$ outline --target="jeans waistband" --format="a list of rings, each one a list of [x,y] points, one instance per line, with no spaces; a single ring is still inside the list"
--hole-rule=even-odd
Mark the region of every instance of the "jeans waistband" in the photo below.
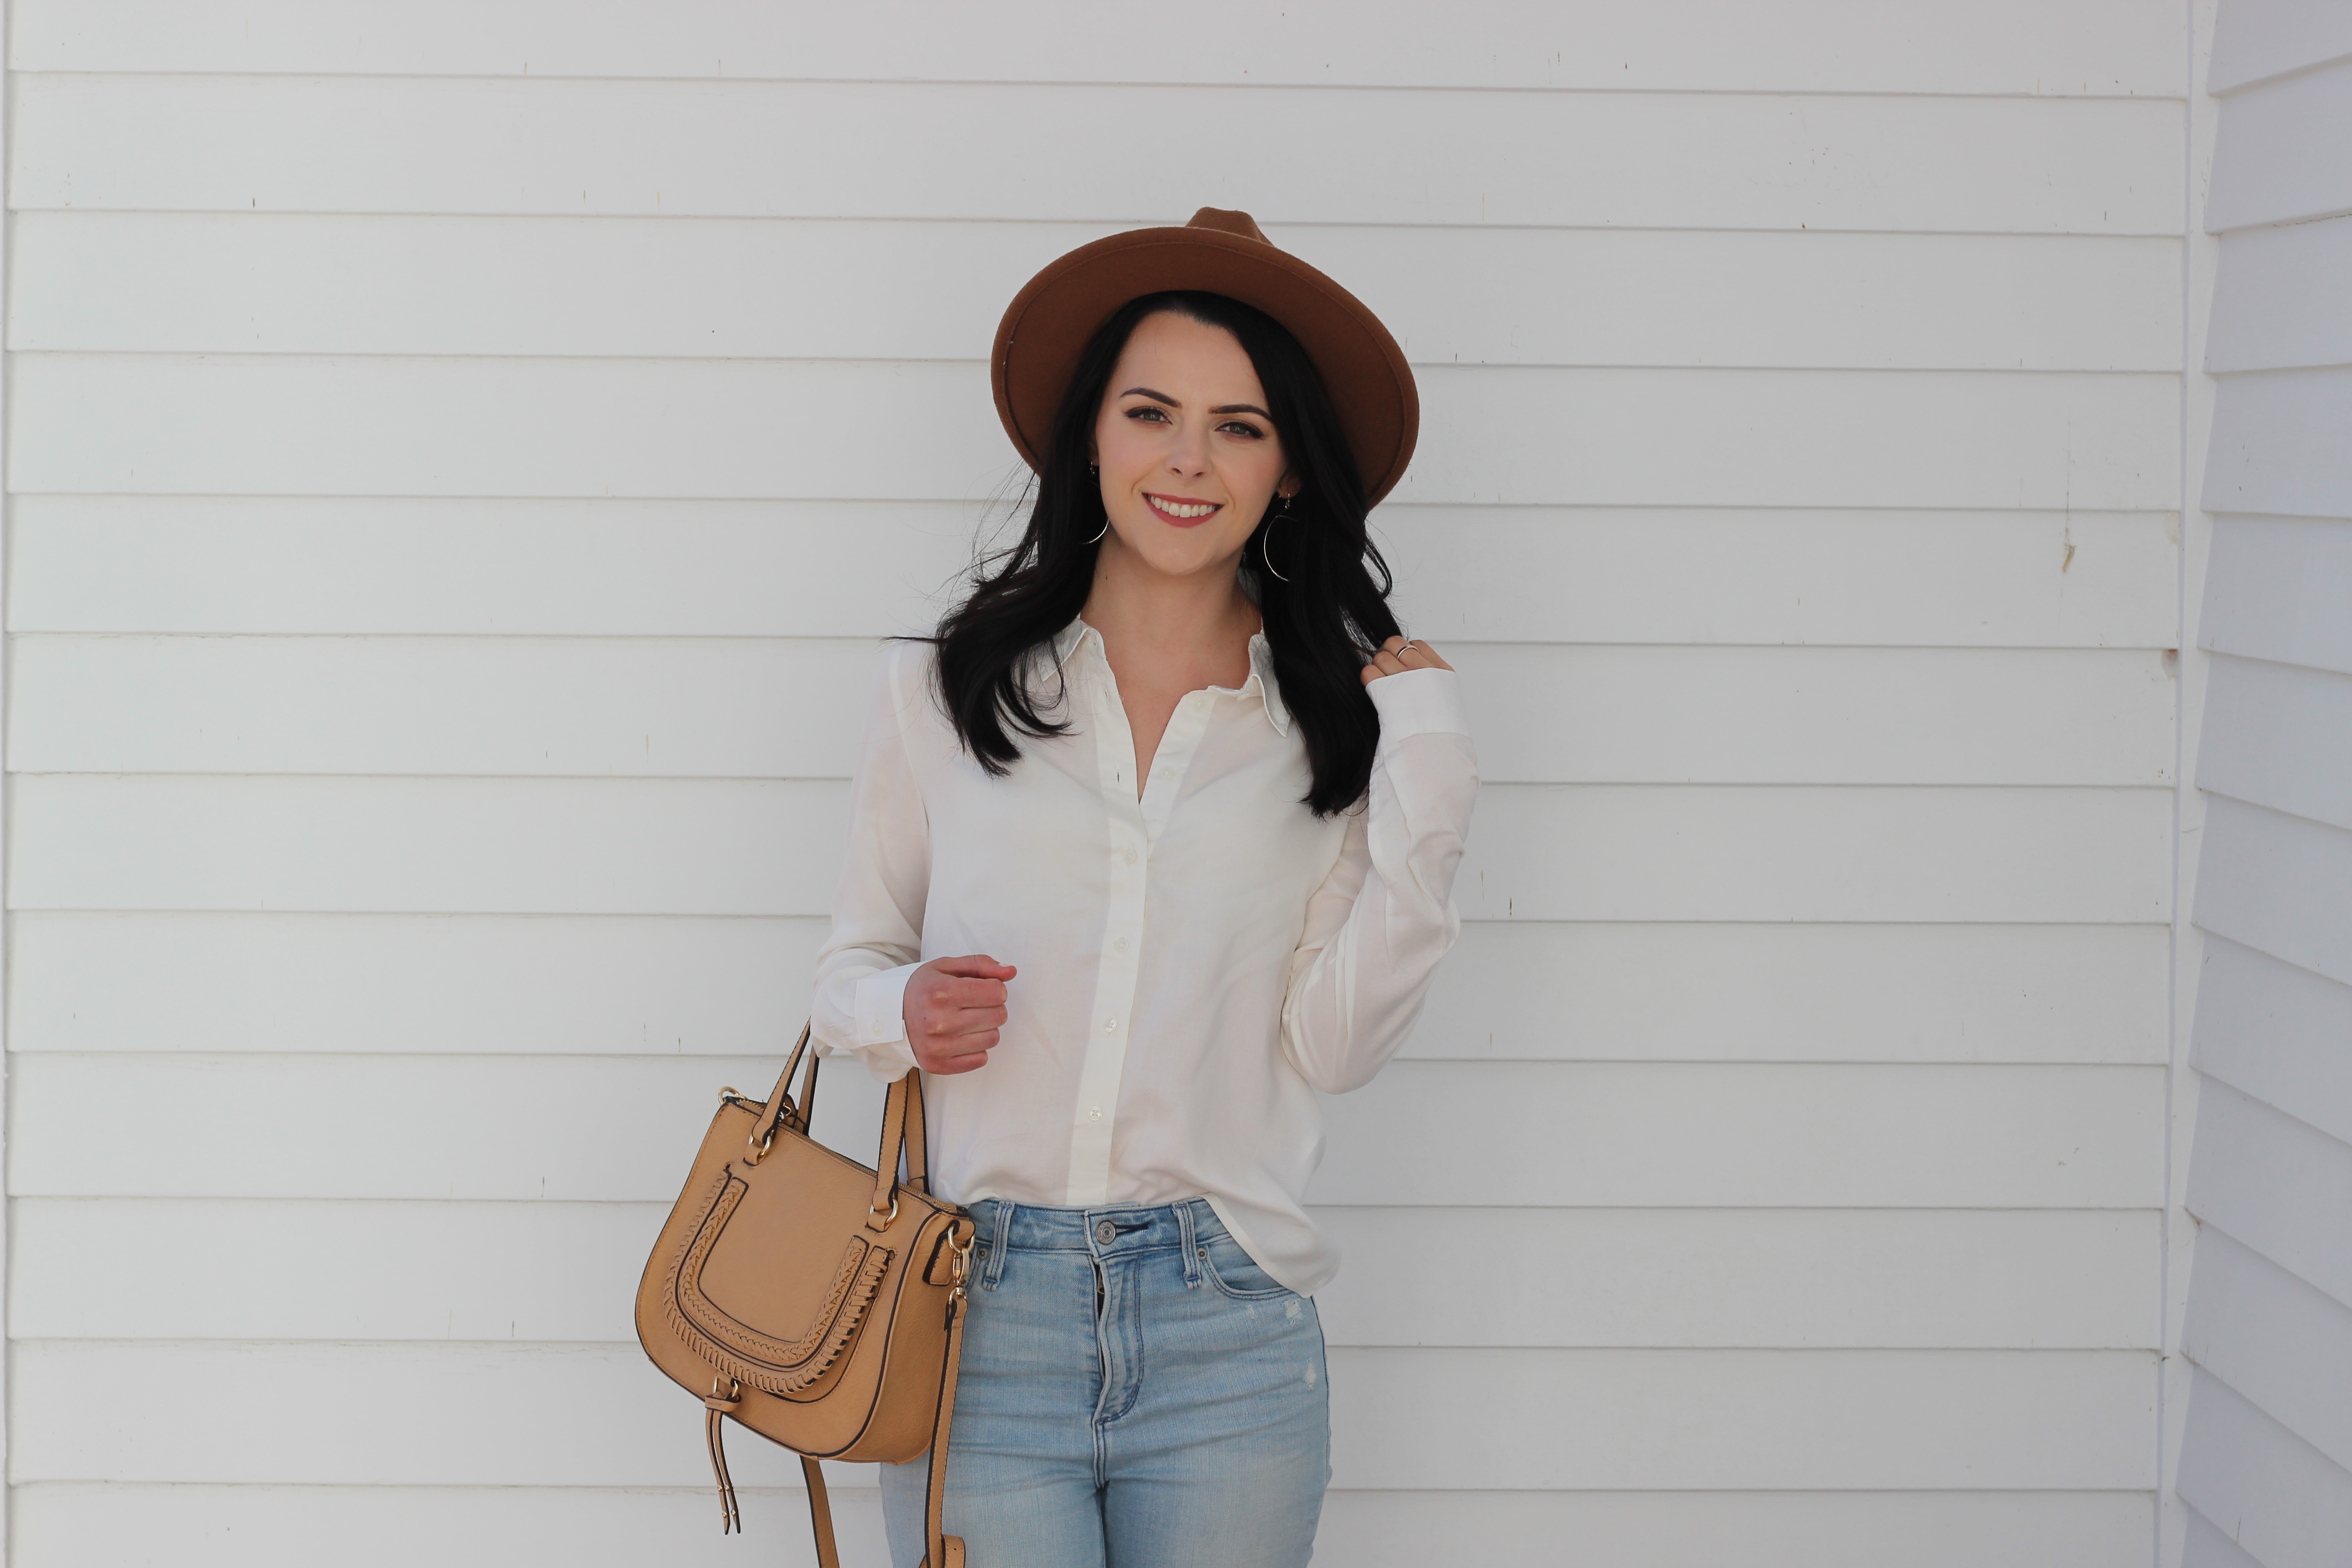
[[[996,1250],[1077,1251],[1103,1257],[1181,1247],[1189,1252],[1201,1241],[1225,1236],[1227,1231],[1206,1199],[1197,1198],[1164,1205],[1113,1204],[1079,1208],[1034,1205],[986,1197],[969,1205],[980,1243]]]

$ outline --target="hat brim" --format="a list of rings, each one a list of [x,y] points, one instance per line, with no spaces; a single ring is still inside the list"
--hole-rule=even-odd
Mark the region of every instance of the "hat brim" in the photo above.
[[[991,363],[996,406],[1007,434],[1032,468],[1043,468],[1055,415],[1087,342],[1118,308],[1143,295],[1170,290],[1200,290],[1226,296],[1265,311],[1293,333],[1316,365],[1339,419],[1371,503],[1385,497],[1404,474],[1418,436],[1417,388],[1401,347],[1369,309],[1321,272],[1268,243],[1212,228],[1170,226],[1128,231],[1080,247],[1047,265],[1015,296],[1000,323]]]

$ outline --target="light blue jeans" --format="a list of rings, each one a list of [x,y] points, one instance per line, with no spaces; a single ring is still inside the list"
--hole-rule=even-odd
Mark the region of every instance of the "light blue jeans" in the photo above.
[[[969,1568],[1296,1568],[1308,1562],[1329,1470],[1326,1350],[1314,1302],[1276,1283],[1230,1236],[1203,1199],[1165,1205],[1052,1208],[983,1200],[972,1207],[979,1242],[950,1444],[944,1525],[966,1541]],[[896,1568],[915,1568],[920,1559],[928,1462],[881,1468],[886,1521]]]

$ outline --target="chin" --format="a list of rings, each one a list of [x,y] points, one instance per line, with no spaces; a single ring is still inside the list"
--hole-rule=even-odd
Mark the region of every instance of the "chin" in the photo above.
[[[1135,552],[1145,564],[1160,574],[1174,576],[1190,576],[1209,569],[1236,553],[1239,547],[1223,540],[1197,539],[1181,534],[1167,538],[1177,531],[1155,523],[1162,537],[1151,540]]]

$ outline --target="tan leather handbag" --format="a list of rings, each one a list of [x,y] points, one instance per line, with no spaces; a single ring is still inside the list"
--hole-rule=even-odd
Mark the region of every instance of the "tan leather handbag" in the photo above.
[[[944,1479],[974,1229],[965,1210],[929,1195],[920,1073],[911,1070],[887,1090],[877,1166],[869,1170],[808,1137],[821,1052],[804,1027],[770,1099],[761,1104],[728,1088],[646,1268],[636,1297],[635,1323],[642,1345],[660,1371],[700,1398],[726,1531],[741,1526],[724,1457],[725,1416],[802,1455],[821,1568],[839,1568],[820,1458],[899,1463],[930,1453],[926,1525],[927,1568],[963,1568],[963,1541],[942,1533]],[[808,1058],[797,1105],[787,1091],[803,1055]]]

